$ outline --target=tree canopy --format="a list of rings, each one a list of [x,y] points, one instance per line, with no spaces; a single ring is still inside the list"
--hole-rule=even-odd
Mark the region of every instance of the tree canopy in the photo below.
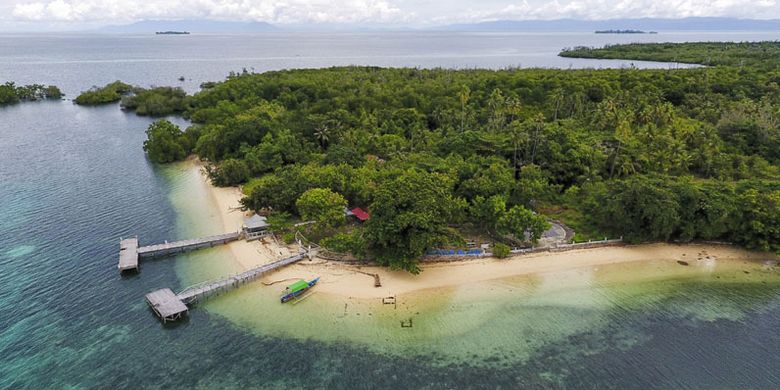
[[[461,211],[463,204],[453,197],[450,189],[451,183],[447,178],[439,174],[412,169],[403,172],[398,176],[379,185],[376,191],[375,198],[371,206],[371,218],[367,223],[365,234],[367,247],[381,263],[396,269],[404,269],[414,273],[419,272],[416,261],[428,249],[447,242],[448,232],[447,227],[453,216]]]
[[[342,195],[327,188],[315,188],[306,191],[300,196],[296,202],[296,207],[299,214],[304,220],[317,222],[320,225],[326,227],[335,227],[345,223],[345,210],[347,206],[347,201]]]
[[[624,237],[633,242],[657,240],[729,240],[751,248],[777,250],[780,238],[774,229],[777,213],[775,195],[780,186],[780,72],[776,43],[744,44],[709,43],[588,49],[587,53],[622,53],[625,58],[645,59],[636,53],[653,53],[653,60],[666,60],[684,53],[686,62],[707,63],[711,47],[722,57],[710,67],[670,70],[609,69],[599,70],[513,69],[501,70],[395,69],[345,67],[234,74],[190,97],[182,98],[180,109],[194,123],[185,132],[153,130],[145,148],[155,151],[156,161],[183,159],[191,150],[212,165],[211,175],[220,186],[245,182],[243,207],[301,216],[297,203],[305,192],[318,188],[342,195],[348,204],[364,207],[372,214],[368,222],[350,232],[333,231],[333,246],[363,248],[366,255],[397,268],[416,270],[416,259],[435,246],[457,244],[468,231],[488,232],[498,242],[509,236],[534,240],[552,217],[572,226],[582,238]]]
[[[180,128],[167,120],[162,120],[152,123],[146,131],[147,138],[143,146],[144,150],[152,161],[159,163],[166,163],[184,159],[188,154],[188,150],[186,138]]]

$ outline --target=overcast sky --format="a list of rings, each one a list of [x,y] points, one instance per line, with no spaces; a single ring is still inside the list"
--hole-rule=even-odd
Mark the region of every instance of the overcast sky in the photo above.
[[[402,26],[413,27],[502,19],[549,19],[570,18],[594,20],[618,18],[652,17],[677,18],[696,16],[721,16],[765,19],[780,18],[780,0],[561,0],[554,1],[463,0],[0,0],[0,27],[39,26],[43,28],[62,28],[108,24],[122,24],[145,19],[203,19],[264,21],[277,24],[332,23]]]

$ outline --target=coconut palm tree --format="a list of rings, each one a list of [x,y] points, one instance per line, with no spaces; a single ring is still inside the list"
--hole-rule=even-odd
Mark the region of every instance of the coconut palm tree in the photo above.
[[[565,98],[565,94],[562,88],[557,88],[551,92],[550,98],[553,102],[554,110],[553,121],[557,121],[560,110]]]
[[[329,141],[329,133],[330,131],[328,125],[319,125],[315,130],[314,134],[319,144],[322,149],[326,149]]]
[[[470,92],[469,86],[463,85],[459,94],[459,98],[461,105],[461,123],[460,130],[462,133],[465,129],[465,125],[467,113],[467,107],[470,96]]]

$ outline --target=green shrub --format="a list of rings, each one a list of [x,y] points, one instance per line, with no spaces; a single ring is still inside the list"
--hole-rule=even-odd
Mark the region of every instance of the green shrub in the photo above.
[[[282,236],[282,240],[287,244],[291,244],[295,242],[296,240],[295,233],[293,232],[287,232],[289,233],[284,233]]]
[[[323,227],[335,227],[344,223],[345,219],[345,215],[344,210],[347,205],[346,199],[340,194],[329,189],[323,188],[314,188],[303,193],[296,202],[296,207],[300,216],[305,220],[313,220]]]
[[[116,81],[99,88],[95,87],[82,93],[74,99],[74,102],[79,105],[99,105],[111,103],[119,101],[123,96],[133,91],[133,87],[120,81]]]
[[[146,116],[164,116],[182,112],[186,109],[188,102],[187,94],[181,88],[165,87],[158,87],[150,89],[144,89],[138,88],[134,90],[134,95],[122,97],[121,105],[123,109],[134,111],[139,115]]]
[[[498,258],[504,258],[508,257],[511,252],[511,248],[507,245],[502,243],[496,243],[493,248],[492,255]]]
[[[346,253],[350,253],[353,251],[355,242],[355,237],[353,234],[345,233],[338,233],[330,237],[325,238],[320,241],[320,245],[326,248],[335,252]]]
[[[212,181],[215,185],[223,187],[228,186],[234,186],[246,182],[249,178],[250,174],[248,166],[243,160],[232,159],[228,159],[221,162],[216,169],[209,170]]]
[[[150,125],[146,132],[147,138],[143,145],[144,150],[152,161],[159,163],[167,163],[182,160],[189,154],[186,138],[178,126],[166,120],[160,120]]]

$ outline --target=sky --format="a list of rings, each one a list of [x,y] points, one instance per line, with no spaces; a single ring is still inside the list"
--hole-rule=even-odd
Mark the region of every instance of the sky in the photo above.
[[[126,24],[141,20],[160,19],[206,19],[248,21],[261,21],[282,25],[296,25],[313,23],[410,27],[420,27],[497,20],[528,20],[568,18],[590,20],[649,17],[676,18],[703,16],[716,16],[763,19],[780,19],[780,0],[557,0],[553,1],[467,0],[0,0],[0,28],[14,29],[36,27],[44,29],[74,29],[104,25]]]

